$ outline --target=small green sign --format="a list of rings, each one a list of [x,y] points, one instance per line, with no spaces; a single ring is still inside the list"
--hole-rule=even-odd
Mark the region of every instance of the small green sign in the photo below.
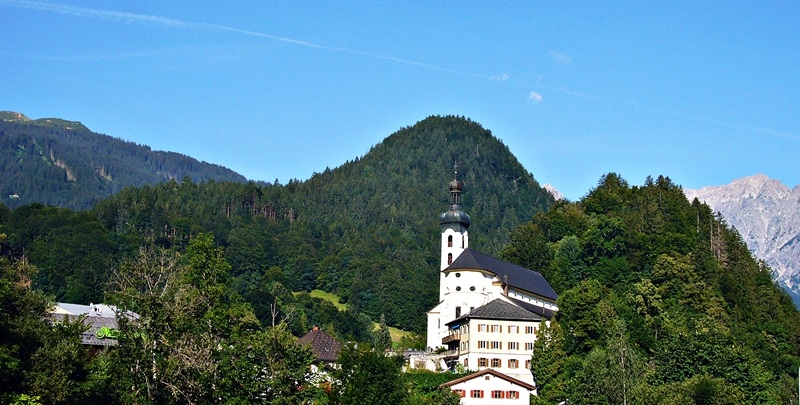
[[[95,332],[95,336],[99,339],[107,339],[105,338],[113,339],[117,339],[120,335],[120,331],[116,329],[112,329],[108,327],[102,327]]]

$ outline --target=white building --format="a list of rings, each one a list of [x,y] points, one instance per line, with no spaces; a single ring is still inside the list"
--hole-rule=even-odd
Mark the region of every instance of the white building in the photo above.
[[[481,373],[489,373],[493,376],[502,375],[508,379],[529,385],[530,389],[519,391],[527,404],[529,393],[535,393],[535,385],[530,370],[530,364],[535,334],[542,322],[547,322],[558,309],[556,305],[557,294],[540,273],[492,257],[469,248],[468,229],[471,223],[469,215],[461,211],[460,194],[464,185],[456,179],[449,184],[451,198],[449,211],[440,215],[442,230],[441,237],[440,284],[439,303],[427,313],[427,345],[430,351],[446,349],[438,359],[425,361],[426,365],[435,365],[439,368],[452,368],[459,364],[468,370],[477,370]],[[480,379],[464,378],[460,386],[469,387]],[[463,403],[471,396],[468,390]]]
[[[497,299],[447,323],[449,330],[448,335],[442,341],[449,346],[444,359],[450,365],[460,364],[467,370],[483,370],[491,369],[534,386],[533,378],[530,370],[533,346],[539,326],[544,318],[497,297]]]
[[[496,404],[529,404],[531,394],[536,394],[534,386],[490,369],[484,370],[441,385],[449,388],[460,396],[462,405],[481,404],[485,405]]]

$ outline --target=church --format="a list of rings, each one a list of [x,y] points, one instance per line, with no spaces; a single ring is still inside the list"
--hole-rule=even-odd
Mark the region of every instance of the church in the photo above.
[[[440,354],[432,364],[437,368],[477,370],[475,374],[460,379],[455,386],[452,381],[448,386],[464,398],[461,403],[470,403],[471,399],[488,398],[518,399],[526,404],[530,394],[536,394],[535,383],[530,371],[532,351],[537,332],[542,322],[548,322],[558,309],[556,305],[557,294],[540,273],[495,258],[470,248],[468,229],[471,223],[469,215],[462,211],[460,202],[463,183],[458,180],[456,171],[455,178],[450,184],[450,209],[440,215],[441,233],[441,249],[439,303],[427,313],[427,345],[429,350]],[[490,377],[516,388],[489,389],[483,387]]]

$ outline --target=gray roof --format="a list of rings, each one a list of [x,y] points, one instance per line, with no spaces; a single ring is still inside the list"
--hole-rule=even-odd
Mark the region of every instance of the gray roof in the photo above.
[[[555,311],[541,307],[532,303],[527,302],[509,297],[508,297],[510,301],[525,309],[538,315],[549,320],[553,318]]]
[[[484,270],[494,274],[500,280],[508,283],[509,286],[526,291],[551,300],[555,301],[558,296],[549,284],[540,273],[525,268],[511,263],[506,262],[471,249],[465,249],[454,262],[442,271],[449,271],[465,269],[471,269]]]
[[[473,310],[447,323],[446,325],[456,324],[464,320],[473,319],[517,320],[518,321],[541,321],[542,317],[518,306],[507,302],[498,298]]]
[[[81,343],[85,345],[100,346],[114,346],[118,344],[118,340],[115,338],[119,333],[118,324],[115,317],[88,316],[68,314],[54,313],[50,315],[52,322],[57,323],[67,321],[72,322],[76,322],[82,317],[82,322],[88,329],[81,334]]]

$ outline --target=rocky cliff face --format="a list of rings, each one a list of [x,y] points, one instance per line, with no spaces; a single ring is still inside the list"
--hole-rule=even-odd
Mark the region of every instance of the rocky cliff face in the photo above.
[[[565,200],[565,198],[563,194],[558,190],[554,187],[548,183],[544,185],[543,184],[542,188],[549,192],[554,198],[556,201]]]
[[[690,201],[696,198],[707,203],[713,210],[721,213],[728,224],[736,228],[745,240],[749,248],[757,258],[764,260],[773,270],[775,280],[796,294],[800,294],[800,185],[790,189],[779,181],[760,174],[736,180],[729,184],[721,186],[705,187],[699,190],[685,190],[685,194]]]

